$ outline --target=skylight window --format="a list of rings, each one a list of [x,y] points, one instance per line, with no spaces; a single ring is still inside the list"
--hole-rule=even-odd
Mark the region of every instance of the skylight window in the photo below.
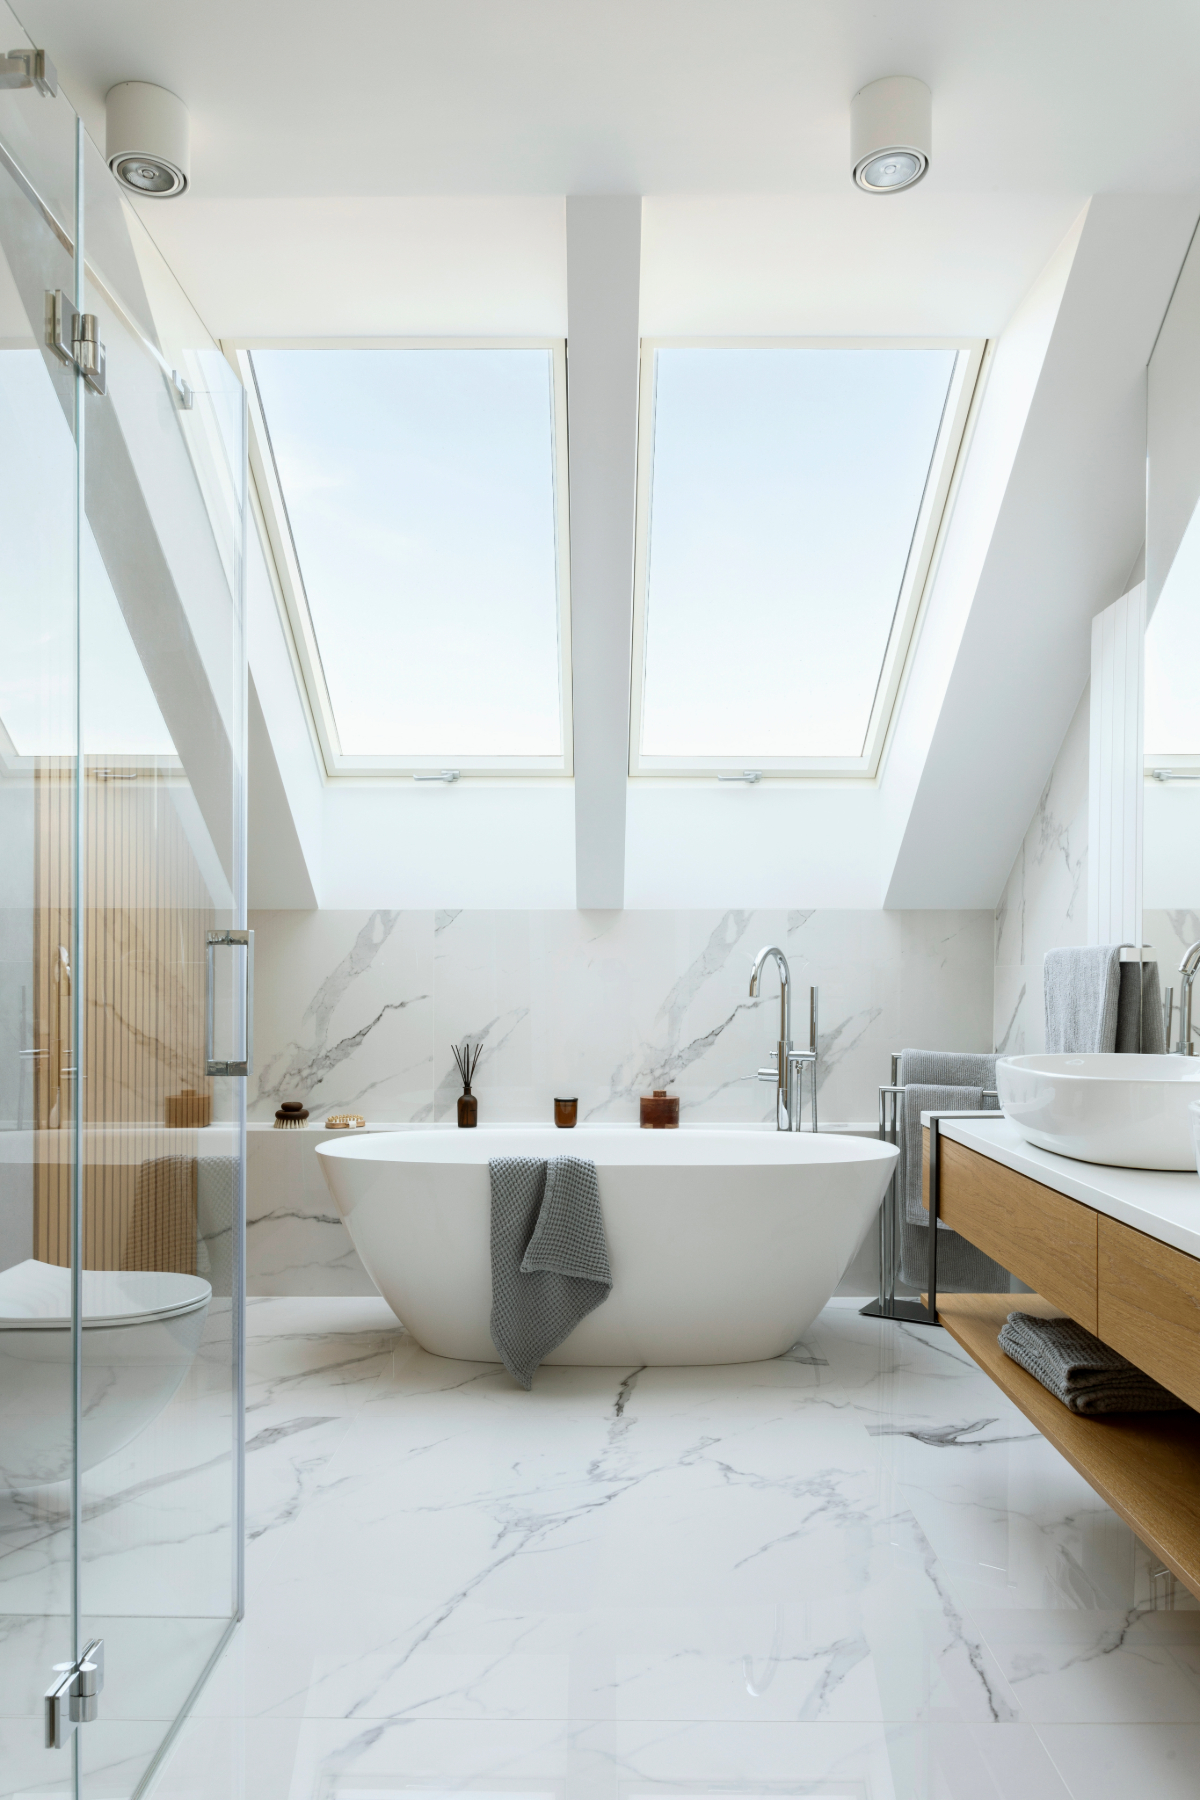
[[[562,346],[548,343],[463,345],[459,343],[258,348],[249,357],[269,450],[266,484],[273,491],[276,559],[284,571],[297,639],[329,773],[523,770],[565,774],[570,764],[565,494],[558,461],[564,448]]]
[[[960,342],[826,342],[651,344],[644,346],[631,768],[633,773],[875,773],[941,522],[984,347]]]

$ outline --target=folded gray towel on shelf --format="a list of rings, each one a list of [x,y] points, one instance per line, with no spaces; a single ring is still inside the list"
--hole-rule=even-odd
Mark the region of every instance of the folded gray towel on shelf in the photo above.
[[[1069,1318],[1046,1319],[1013,1311],[1002,1328],[998,1340],[1002,1349],[1070,1410],[1084,1416],[1119,1412],[1179,1410],[1185,1405],[1177,1397]]]
[[[1120,981],[1119,945],[1055,948],[1046,952],[1044,960],[1045,1045],[1050,1053],[1111,1053],[1116,1050]]]
[[[540,1361],[566,1338],[580,1320],[607,1298],[612,1282],[594,1162],[565,1155],[548,1160],[511,1156],[489,1161],[491,1189],[492,1339],[508,1372],[527,1390]]]
[[[1166,1050],[1163,1022],[1161,986],[1157,961],[1124,963],[1120,965],[1120,972],[1115,1050],[1119,1053],[1163,1054]]]

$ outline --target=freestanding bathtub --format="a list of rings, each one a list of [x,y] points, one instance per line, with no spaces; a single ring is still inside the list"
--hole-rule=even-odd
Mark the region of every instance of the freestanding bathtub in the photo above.
[[[327,1183],[366,1269],[398,1317],[422,1347],[442,1357],[497,1362],[489,1330],[491,1300],[488,1160],[494,1156],[580,1156],[595,1161],[613,1276],[612,1293],[545,1360],[552,1363],[608,1366],[736,1363],[774,1358],[795,1343],[831,1295],[879,1205],[898,1152],[877,1140],[745,1129],[645,1131],[630,1127],[586,1127],[568,1134],[550,1127],[488,1127],[369,1134],[316,1147]]]

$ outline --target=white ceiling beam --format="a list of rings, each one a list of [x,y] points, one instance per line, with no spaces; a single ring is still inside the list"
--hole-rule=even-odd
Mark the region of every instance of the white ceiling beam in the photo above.
[[[253,909],[317,909],[318,899],[253,677],[248,675],[248,777],[248,905]]]
[[[615,909],[624,905],[637,440],[641,199],[635,196],[586,196],[567,199],[568,411],[576,861],[576,905],[582,909]]]

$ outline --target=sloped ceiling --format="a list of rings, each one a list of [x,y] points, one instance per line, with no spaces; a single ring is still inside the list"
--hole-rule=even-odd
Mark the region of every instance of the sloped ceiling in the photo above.
[[[939,704],[909,688],[905,711],[921,704],[928,733],[915,782],[905,793],[903,757],[892,759],[883,782],[884,801],[892,807],[892,831],[884,846],[884,904],[890,907],[994,906],[1087,680],[1091,617],[1126,591],[1144,537],[1146,365],[1196,222],[1196,203],[1189,198],[1098,196],[1088,208],[995,523]],[[950,600],[938,578],[925,630],[937,634],[937,608]],[[915,723],[901,714],[898,737]]]

